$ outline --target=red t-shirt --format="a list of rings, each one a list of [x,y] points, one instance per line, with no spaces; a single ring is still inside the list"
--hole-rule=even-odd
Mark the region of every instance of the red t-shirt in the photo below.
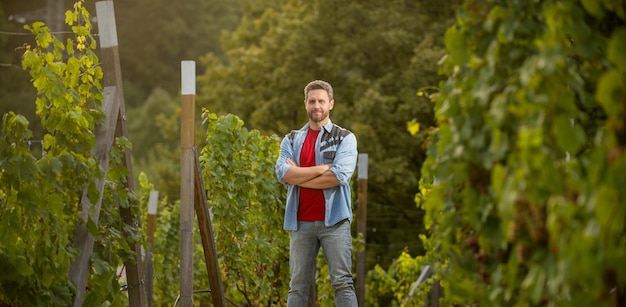
[[[325,199],[322,189],[313,189],[300,187],[298,218],[299,221],[317,221],[324,220],[325,212]],[[307,135],[303,144],[300,156],[300,167],[316,166],[315,155],[315,144],[318,136],[321,130],[314,130],[309,128]]]

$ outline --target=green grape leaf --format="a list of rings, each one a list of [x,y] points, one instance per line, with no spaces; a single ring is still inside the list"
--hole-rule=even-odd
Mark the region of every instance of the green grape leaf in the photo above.
[[[26,258],[26,257],[19,255],[20,256],[16,256],[14,262],[15,268],[20,275],[25,276],[29,276],[35,273],[33,269],[29,264]]]
[[[608,59],[615,63],[617,67],[622,73],[626,72],[626,28],[618,28],[612,36],[609,42],[607,51]]]
[[[96,236],[98,233],[98,227],[97,224],[96,224],[90,216],[87,220],[86,225],[87,228],[92,235]]]
[[[583,0],[581,1],[584,7],[588,12],[597,17],[600,17],[604,15],[601,5],[601,2],[597,0]]]
[[[447,48],[448,54],[450,58],[452,64],[456,66],[461,66],[467,63],[468,59],[467,50],[465,42],[465,37],[463,33],[456,27],[450,27],[446,32],[444,38]]]
[[[558,116],[555,120],[552,126],[552,132],[555,138],[561,149],[572,154],[577,153],[586,141],[586,136],[580,125],[576,125],[573,120],[570,119],[566,116]]]
[[[109,264],[101,259],[96,258],[92,258],[92,260],[94,271],[96,274],[101,275],[106,273],[110,271],[110,269],[111,269]]]
[[[622,76],[617,70],[613,69],[604,73],[600,78],[596,91],[596,98],[610,117],[618,116],[624,111],[621,102],[621,96],[623,83]]]

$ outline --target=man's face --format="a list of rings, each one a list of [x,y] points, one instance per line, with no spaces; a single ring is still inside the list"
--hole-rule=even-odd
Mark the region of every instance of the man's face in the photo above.
[[[316,89],[308,92],[307,99],[305,102],[305,108],[307,112],[309,118],[311,122],[318,123],[322,123],[326,121],[329,117],[330,110],[332,109],[334,104],[334,100],[330,100],[328,94],[325,90],[321,89]]]

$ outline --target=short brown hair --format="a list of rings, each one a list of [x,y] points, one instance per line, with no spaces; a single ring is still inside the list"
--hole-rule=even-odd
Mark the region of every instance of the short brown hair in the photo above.
[[[333,89],[330,83],[327,82],[322,80],[315,80],[310,82],[304,87],[305,102],[308,97],[308,92],[312,91],[310,90],[322,89],[327,91],[329,98],[329,100],[333,100]]]

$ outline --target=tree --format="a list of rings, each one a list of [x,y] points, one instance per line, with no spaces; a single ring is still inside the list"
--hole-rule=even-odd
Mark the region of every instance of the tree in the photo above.
[[[200,0],[175,3],[164,0],[115,1],[120,45],[120,55],[122,71],[128,96],[129,107],[139,106],[152,91],[159,88],[165,90],[171,95],[176,95],[180,88],[180,60],[197,60],[202,55],[208,52],[221,55],[219,41],[222,30],[234,28],[239,20],[239,1]]]
[[[624,1],[506,1],[500,2],[468,0],[457,11],[458,22],[447,31],[445,38],[448,55],[442,67],[450,77],[440,84],[440,91],[435,98],[438,129],[433,134],[423,172],[421,203],[426,212],[426,224],[432,234],[426,241],[428,261],[435,266],[435,276],[445,289],[444,303],[464,305],[567,306],[623,306],[626,302],[626,271],[621,264],[626,260],[624,244],[626,195],[623,188],[626,181],[626,112],[626,57],[622,50],[626,40]]]
[[[142,106],[133,107],[127,111],[129,136],[133,143],[133,164],[137,169],[142,170],[154,185],[156,190],[160,190],[160,195],[172,201],[179,199],[180,195],[180,100],[172,97],[163,89],[155,89],[148,97]],[[198,140],[202,140],[199,135]]]

